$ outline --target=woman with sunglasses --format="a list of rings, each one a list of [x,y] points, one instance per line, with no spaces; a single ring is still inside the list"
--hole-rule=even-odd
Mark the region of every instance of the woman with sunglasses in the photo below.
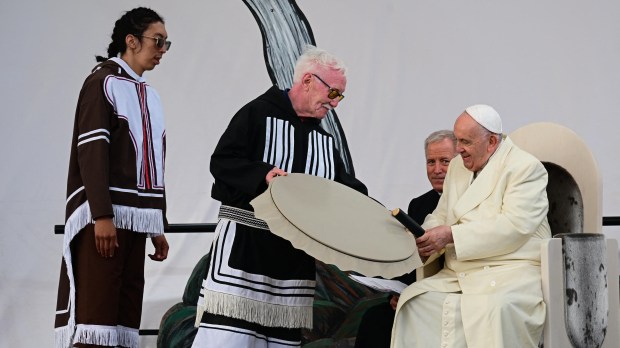
[[[170,47],[164,21],[154,10],[141,7],[129,11],[116,21],[108,51],[108,57],[95,57],[100,62],[86,79],[80,93],[75,116],[68,177],[63,255],[55,321],[55,347],[138,347],[144,283],[145,238],[150,237],[156,251],[149,258],[158,261],[166,260],[169,248],[164,233],[166,201],[164,188],[165,132],[163,113],[159,95],[142,77],[143,72],[153,70]]]

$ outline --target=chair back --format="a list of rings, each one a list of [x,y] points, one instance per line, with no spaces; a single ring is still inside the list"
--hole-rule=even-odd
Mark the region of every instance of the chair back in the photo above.
[[[552,234],[585,232],[592,233],[602,233],[602,181],[600,172],[594,156],[585,143],[577,134],[567,127],[558,124],[547,122],[528,124],[516,130],[509,135],[513,142],[518,146],[538,158],[546,168],[549,174],[549,180],[547,191],[549,202],[549,209],[548,218]]]

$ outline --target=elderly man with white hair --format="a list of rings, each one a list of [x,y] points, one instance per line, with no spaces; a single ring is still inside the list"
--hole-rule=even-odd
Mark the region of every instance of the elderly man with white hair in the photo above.
[[[347,83],[346,68],[341,60],[328,52],[309,45],[296,62],[292,88],[284,90],[275,85],[241,108],[233,117],[220,139],[211,157],[210,169],[214,179],[211,196],[221,202],[216,234],[211,249],[210,267],[206,270],[198,304],[199,328],[192,347],[243,348],[288,348],[301,346],[301,328],[312,328],[312,307],[316,285],[315,260],[304,252],[294,248],[290,242],[272,233],[265,221],[256,218],[250,202],[267,189],[268,185],[275,177],[292,173],[303,173],[335,181],[367,194],[365,185],[347,172],[336,147],[334,137],[320,126],[321,120],[342,101]]]
[[[456,120],[454,128],[459,156],[451,161],[445,180],[442,195],[435,211],[426,217],[423,227],[426,233],[417,239],[418,251],[427,264],[437,260],[438,256],[445,252],[445,262],[437,274],[414,283],[403,292],[400,298],[392,334],[392,347],[476,347],[480,348],[519,347],[536,347],[541,337],[545,316],[545,304],[542,298],[540,264],[540,244],[551,235],[547,220],[548,202],[546,194],[547,173],[541,162],[512,143],[511,139],[502,135],[502,122],[498,113],[489,105],[474,105],[466,109]]]

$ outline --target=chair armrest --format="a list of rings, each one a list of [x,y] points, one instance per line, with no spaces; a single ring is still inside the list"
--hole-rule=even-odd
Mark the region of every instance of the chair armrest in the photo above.
[[[429,263],[422,266],[416,269],[416,282],[422,279],[427,278],[437,273],[442,269],[444,258],[442,257],[438,257]]]

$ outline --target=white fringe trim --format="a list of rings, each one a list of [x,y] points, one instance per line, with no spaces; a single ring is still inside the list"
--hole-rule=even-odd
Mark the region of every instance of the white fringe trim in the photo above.
[[[203,279],[198,299],[197,304],[197,311],[195,323],[195,327],[199,327],[201,322],[203,313],[206,311],[205,300],[204,301],[205,292],[205,288],[207,279]],[[216,233],[220,232],[219,231],[219,229],[220,228],[216,229]],[[216,238],[214,238],[213,243],[215,243]],[[219,223],[218,222],[218,227],[219,227]]]
[[[118,339],[119,345],[123,347],[138,348],[139,346],[139,329],[130,328],[123,326],[117,326],[118,332]]]
[[[115,347],[119,345],[118,340],[118,335],[116,327],[108,326],[90,325],[86,325],[78,324],[76,330],[74,339],[74,343],[82,343],[106,346],[110,346]]]
[[[135,348],[139,348],[139,334],[137,329],[130,328],[123,326],[113,326],[91,325],[79,324],[78,323],[73,344],[74,343],[81,343],[115,347],[116,346]]]
[[[141,233],[147,233],[150,237],[160,235],[164,233],[163,215],[161,209],[140,208],[117,205],[113,205],[113,211],[114,215],[113,222],[116,228],[126,229]],[[66,221],[64,233],[64,250],[66,251],[70,242],[87,224],[94,223],[88,201],[84,203],[77,208]]]
[[[68,348],[72,346],[73,337],[74,333],[74,325],[67,325],[59,328],[55,328],[55,347],[60,348]]]
[[[203,314],[206,310],[206,307],[203,305],[198,304],[197,309],[195,323],[195,327],[200,327],[201,322]],[[200,303],[200,298],[199,301]]]
[[[208,290],[204,290],[204,296],[199,299],[197,314],[196,326],[199,326],[203,312],[207,312],[253,322],[268,327],[301,328],[312,329],[312,316],[313,310],[312,306],[288,306],[272,304],[258,301],[242,297]]]
[[[56,347],[64,348],[72,346],[72,342],[78,334],[79,328],[76,332],[75,317],[75,290],[70,243],[75,236],[87,225],[94,222],[88,202],[84,202],[70,215],[65,224],[63,244],[63,255],[67,268],[67,273],[70,285],[68,309],[70,315],[67,326],[55,329],[55,335]],[[113,221],[115,227],[130,230],[141,233],[147,233],[150,238],[164,233],[163,214],[160,209],[139,208],[117,205],[113,205],[114,216]],[[127,338],[131,343],[134,339]],[[137,344],[138,339],[137,335],[135,339]]]

